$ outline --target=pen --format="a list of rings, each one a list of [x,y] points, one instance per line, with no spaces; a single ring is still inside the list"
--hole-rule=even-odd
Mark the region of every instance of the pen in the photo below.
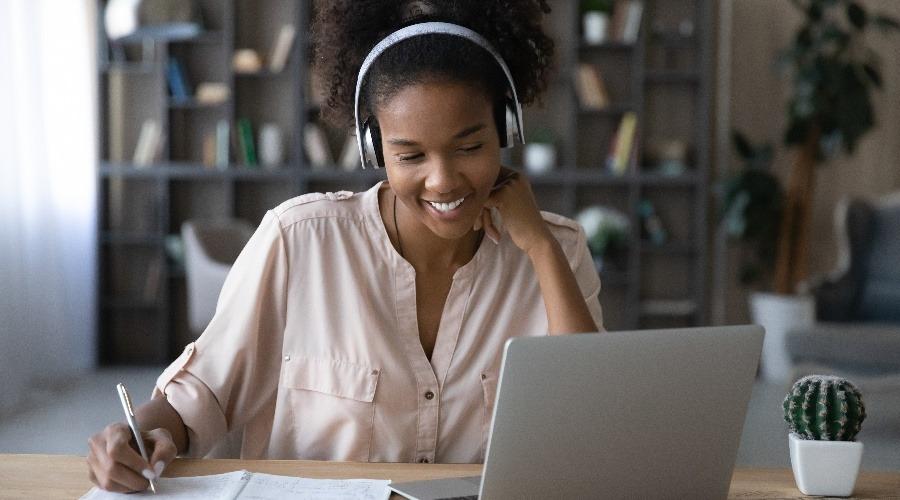
[[[145,461],[149,464],[149,460],[139,427],[135,419],[133,409],[129,395],[124,384],[118,383],[117,389],[126,417],[127,422],[134,436],[140,452]],[[150,489],[156,494],[155,482],[150,478]]]

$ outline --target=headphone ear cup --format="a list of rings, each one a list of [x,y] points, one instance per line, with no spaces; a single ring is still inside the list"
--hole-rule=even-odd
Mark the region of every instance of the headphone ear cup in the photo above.
[[[505,147],[511,147],[519,141],[520,134],[519,129],[519,125],[515,108],[512,103],[506,101],[505,108],[505,120],[506,126],[505,126],[507,146]]]
[[[515,108],[508,97],[495,104],[494,115],[500,141],[500,148],[506,148],[513,147],[518,141],[519,134]]]
[[[365,121],[363,129],[363,136],[364,158],[362,157],[363,167],[370,166],[374,168],[382,168],[384,164],[380,130],[377,121],[374,117],[370,117]]]

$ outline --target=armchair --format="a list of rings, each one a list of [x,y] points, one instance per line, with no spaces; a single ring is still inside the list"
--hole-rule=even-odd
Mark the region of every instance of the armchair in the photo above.
[[[795,376],[823,369],[866,377],[900,376],[900,192],[872,202],[860,200],[844,201],[837,208],[835,214],[836,231],[839,247],[838,267],[832,275],[813,287],[816,303],[817,322],[813,327],[790,332],[786,339],[786,348],[795,368]]]

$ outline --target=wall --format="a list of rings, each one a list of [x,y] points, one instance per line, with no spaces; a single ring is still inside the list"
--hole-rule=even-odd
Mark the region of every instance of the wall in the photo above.
[[[836,263],[837,252],[833,240],[833,208],[843,196],[876,197],[900,189],[900,65],[900,59],[895,56],[900,50],[900,35],[880,36],[875,29],[869,39],[870,44],[881,56],[884,88],[873,96],[878,125],[862,140],[853,158],[842,157],[820,167],[817,172],[810,260],[810,275],[816,275],[830,271]],[[780,49],[787,46],[802,18],[788,0],[733,0],[731,6],[730,122],[732,126],[743,131],[755,141],[770,140],[779,144],[785,121],[784,103],[788,94],[784,81],[774,69],[773,62]],[[728,251],[727,264],[726,322],[732,323],[747,320],[745,292],[735,278],[737,261],[734,249]],[[900,2],[893,0],[870,0],[861,2],[871,11],[876,9],[900,19]],[[781,148],[774,167],[783,180],[787,178],[791,157]]]

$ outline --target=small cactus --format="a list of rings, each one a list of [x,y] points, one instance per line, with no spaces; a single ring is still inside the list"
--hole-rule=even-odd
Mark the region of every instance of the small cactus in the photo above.
[[[795,382],[790,392],[783,401],[784,419],[789,425],[791,431],[803,439],[835,441],[853,441],[859,431],[866,416],[865,408],[860,391],[848,380],[833,376],[812,375],[802,378]]]

